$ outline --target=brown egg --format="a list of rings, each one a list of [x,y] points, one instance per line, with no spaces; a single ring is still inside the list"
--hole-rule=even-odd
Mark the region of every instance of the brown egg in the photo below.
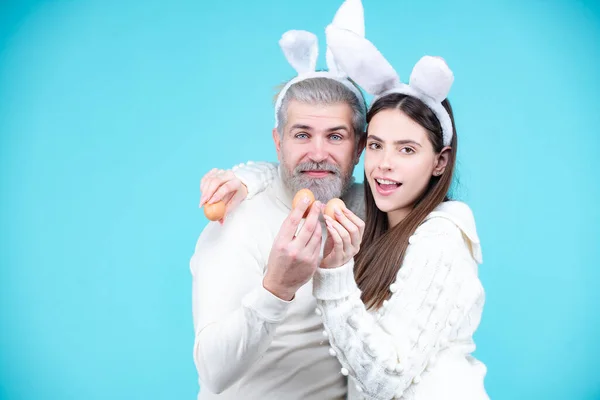
[[[308,197],[310,201],[310,203],[303,216],[305,219],[310,211],[311,207],[315,200],[315,197],[311,190],[307,189],[300,189],[296,194],[293,199],[292,204],[292,208],[295,209],[299,203],[303,198]]]
[[[225,214],[226,209],[224,201],[220,201],[212,204],[206,204],[204,207],[204,213],[207,218],[212,221],[216,221],[222,218]]]
[[[336,220],[335,216],[334,207],[336,207],[341,211],[345,208],[346,208],[345,204],[341,199],[337,198],[333,198],[327,202],[324,212],[324,214]]]

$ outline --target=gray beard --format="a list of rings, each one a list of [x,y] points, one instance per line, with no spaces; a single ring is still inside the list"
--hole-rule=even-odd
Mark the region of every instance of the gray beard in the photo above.
[[[295,167],[293,171],[288,170],[283,161],[282,170],[282,175],[285,186],[294,194],[301,189],[310,189],[314,195],[316,200],[325,203],[333,198],[340,197],[344,194],[351,185],[353,181],[351,172],[347,174],[342,173],[339,167],[328,163],[304,162]],[[312,178],[302,172],[309,170],[320,170],[333,172],[330,175],[322,178]]]

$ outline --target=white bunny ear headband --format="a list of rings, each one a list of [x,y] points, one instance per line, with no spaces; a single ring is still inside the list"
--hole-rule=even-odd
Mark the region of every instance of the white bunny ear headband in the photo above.
[[[278,95],[275,105],[275,127],[279,126],[278,113],[286,93],[292,85],[304,80],[319,77],[332,79],[341,83],[353,92],[358,98],[361,105],[366,110],[364,99],[359,89],[348,80],[348,75],[340,68],[328,46],[326,56],[328,71],[316,71],[316,67],[318,55],[318,39],[313,33],[300,30],[291,30],[283,34],[279,42],[286,58],[296,71],[298,75],[287,83]],[[361,0],[346,0],[339,8],[332,23],[350,30],[356,35],[364,37],[364,14]]]
[[[348,74],[355,81],[368,93],[374,95],[373,103],[383,96],[393,93],[399,93],[409,95],[420,99],[434,112],[442,127],[444,147],[450,145],[452,140],[453,130],[451,119],[448,113],[441,103],[446,99],[454,79],[453,73],[441,57],[423,56],[413,68],[408,85],[401,82],[399,76],[395,70],[371,42],[364,38],[364,33],[354,31],[351,27],[338,25],[334,22],[326,28],[328,47],[335,57],[336,61]]]

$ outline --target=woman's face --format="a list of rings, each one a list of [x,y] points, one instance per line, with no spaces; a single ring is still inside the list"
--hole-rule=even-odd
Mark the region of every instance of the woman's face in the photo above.
[[[432,176],[442,174],[447,163],[447,150],[437,154],[428,136],[428,131],[401,111],[396,109],[387,109],[379,112],[370,121],[367,132],[367,140],[365,154],[365,173],[375,201],[378,208],[382,211],[388,213],[388,218],[392,226],[401,221],[409,212],[417,200],[425,191]]]

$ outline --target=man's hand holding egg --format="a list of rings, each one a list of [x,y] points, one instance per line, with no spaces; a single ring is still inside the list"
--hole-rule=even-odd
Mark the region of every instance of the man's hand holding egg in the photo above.
[[[283,223],[274,241],[267,263],[267,271],[263,280],[263,287],[278,297],[287,301],[291,300],[298,289],[310,280],[319,264],[321,244],[322,230],[319,220],[322,204],[314,200],[312,193],[302,192],[294,202],[295,206]],[[302,219],[304,223],[300,226]]]

